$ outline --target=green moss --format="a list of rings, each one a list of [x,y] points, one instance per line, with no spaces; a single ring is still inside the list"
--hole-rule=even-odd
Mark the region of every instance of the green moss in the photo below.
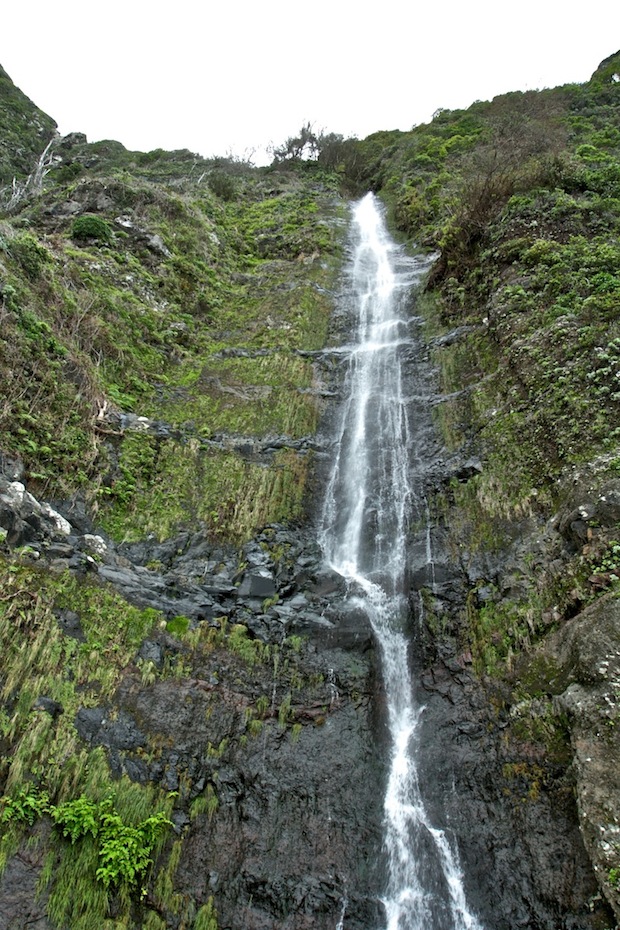
[[[173,618],[166,623],[166,629],[171,635],[181,636],[187,632],[190,623],[189,618],[182,616],[173,617]]]
[[[262,357],[230,359],[210,358],[177,371],[163,389],[159,401],[143,406],[148,415],[159,416],[175,426],[189,425],[198,434],[206,437],[221,433],[257,436],[285,434],[295,439],[313,433],[316,428],[318,413],[316,401],[307,391],[312,383],[312,367],[306,360],[280,353]]]

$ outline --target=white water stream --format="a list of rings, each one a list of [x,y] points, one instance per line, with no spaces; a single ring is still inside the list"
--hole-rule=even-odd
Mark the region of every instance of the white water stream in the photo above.
[[[347,369],[342,416],[337,439],[337,451],[326,494],[321,540],[328,563],[350,582],[351,600],[366,610],[381,651],[391,745],[391,762],[384,804],[384,820],[387,881],[383,899],[387,930],[482,930],[467,906],[457,854],[446,833],[431,823],[420,792],[416,762],[419,723],[423,709],[414,704],[405,630],[408,614],[405,579],[408,518],[417,493],[409,478],[412,437],[408,421],[403,360],[411,340],[406,310],[408,291],[420,271],[396,247],[387,232],[376,200],[370,193],[354,207],[355,248],[351,269],[351,287],[358,320],[356,341],[344,358]],[[347,929],[345,915],[337,926]]]

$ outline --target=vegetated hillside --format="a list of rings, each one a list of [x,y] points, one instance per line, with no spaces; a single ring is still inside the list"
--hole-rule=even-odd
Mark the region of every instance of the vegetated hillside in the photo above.
[[[320,407],[311,359],[299,353],[316,351],[325,341],[330,310],[329,295],[340,247],[342,207],[332,187],[321,182],[305,184],[289,173],[260,174],[241,164],[206,162],[188,152],[129,153],[117,142],[88,145],[80,135],[57,142],[42,192],[22,200],[1,223],[0,246],[3,341],[0,357],[0,376],[6,385],[0,417],[4,452],[19,456],[34,487],[46,496],[65,497],[81,489],[113,536],[133,539],[152,531],[162,539],[189,519],[199,520],[228,538],[246,538],[256,526],[299,513],[308,456],[291,445],[314,432]],[[264,437],[288,437],[268,468],[219,439],[223,436],[246,436],[246,444]],[[159,428],[135,421],[137,415],[159,423]]]
[[[39,158],[56,132],[56,123],[46,114],[35,106],[13,83],[0,65],[0,187],[22,183],[32,173]]]
[[[529,802],[545,791],[560,801],[569,784],[562,760],[563,733],[570,732],[581,830],[605,894],[620,915],[620,786],[618,780],[620,539],[620,56],[619,52],[602,63],[586,84],[504,95],[461,111],[439,111],[431,123],[406,133],[380,133],[347,150],[351,174],[384,194],[398,228],[439,252],[427,286],[424,311],[445,395],[436,412],[448,449],[472,458],[469,472],[435,495],[435,518],[466,584],[466,606],[456,614],[427,592],[435,648],[442,639],[483,679],[497,703],[504,764],[502,775],[507,794]]]

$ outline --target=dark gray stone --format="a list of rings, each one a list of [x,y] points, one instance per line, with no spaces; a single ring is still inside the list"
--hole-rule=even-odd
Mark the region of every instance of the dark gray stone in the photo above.
[[[163,647],[160,643],[150,640],[145,640],[141,646],[137,657],[141,659],[145,662],[152,662],[155,667],[160,670],[163,666],[165,656]]]
[[[264,570],[262,571],[248,571],[244,575],[238,590],[238,594],[240,598],[252,597],[266,599],[274,596],[277,591],[275,580],[271,574]]]
[[[46,696],[39,696],[35,701],[33,705],[33,710],[42,711],[47,713],[54,718],[65,712],[64,709],[60,703]]]
[[[68,609],[64,609],[56,612],[56,616],[59,624],[65,634],[79,641],[84,642],[86,638],[83,632],[79,615],[75,612]]]

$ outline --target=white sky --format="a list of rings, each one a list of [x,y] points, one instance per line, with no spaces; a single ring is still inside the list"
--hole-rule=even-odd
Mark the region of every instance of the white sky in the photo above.
[[[308,120],[318,129],[361,137],[380,129],[407,128],[430,119],[436,108],[457,109],[511,90],[525,90],[587,80],[600,61],[620,49],[620,2],[613,0],[578,5],[566,0],[519,0],[510,4],[495,0],[385,0],[365,6],[362,0],[262,0],[180,0],[164,5],[154,0],[28,0],[6,0],[0,18],[0,62],[17,85],[59,124],[60,132],[85,131],[89,140],[114,139],[135,150],[187,148],[202,155],[254,153],[254,162],[265,162],[264,148],[293,134]]]

